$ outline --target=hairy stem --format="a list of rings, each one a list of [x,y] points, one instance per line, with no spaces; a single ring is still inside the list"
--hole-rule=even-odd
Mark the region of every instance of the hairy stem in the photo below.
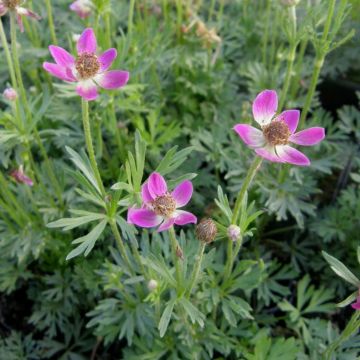
[[[200,271],[204,253],[206,243],[202,242],[201,243],[198,255],[197,255],[193,270],[191,277],[190,283],[187,294],[188,296],[189,298],[190,296],[192,291],[195,286],[199,276]]]
[[[176,237],[175,231],[173,225],[169,230],[169,232],[171,244],[172,251],[174,264],[175,265],[176,277],[177,285],[178,289],[180,288],[182,279],[181,272],[180,260],[178,256],[178,248],[179,246]]]
[[[46,0],[46,4],[48,19],[48,23],[49,25],[51,38],[54,45],[57,45],[57,40],[54,23],[52,11],[51,0]]]

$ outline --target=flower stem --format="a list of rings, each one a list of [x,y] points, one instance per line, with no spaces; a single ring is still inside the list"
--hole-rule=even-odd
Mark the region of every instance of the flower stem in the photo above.
[[[11,55],[7,41],[5,32],[3,26],[2,21],[0,16],[0,36],[3,47],[5,54],[6,59],[7,61],[10,74],[11,81],[12,83],[12,87],[16,89],[17,88],[17,84],[13,64],[11,57]]]
[[[235,204],[231,223],[235,225],[238,223],[238,220],[242,203],[247,190],[248,190],[257,171],[259,167],[262,162],[262,157],[256,156],[253,161],[248,170],[247,174],[238,194]],[[227,251],[227,258],[225,266],[224,277],[224,282],[229,279],[232,269],[235,258],[233,254],[233,243],[232,239],[228,238]],[[242,243],[239,239],[237,246],[236,255],[239,251]]]
[[[201,267],[203,257],[206,244],[207,243],[201,242],[199,253],[196,258],[196,261],[194,265],[193,271],[191,277],[190,283],[187,294],[189,298],[190,296],[192,291],[197,282]]]
[[[315,63],[314,68],[312,75],[310,86],[306,97],[299,124],[301,128],[302,127],[309,111],[319,77],[325,58],[326,54],[326,43],[327,43],[332,19],[335,11],[336,0],[330,0],[330,5],[329,3],[327,18],[324,26],[324,30],[321,38],[322,48],[319,50],[317,50],[317,55],[315,59]]]
[[[128,21],[128,32],[127,32],[129,37],[131,37],[133,26],[134,11],[135,5],[135,0],[130,0],[129,8]]]
[[[85,139],[87,150],[89,157],[90,163],[95,176],[96,181],[101,195],[103,199],[105,199],[106,193],[96,161],[94,149],[92,140],[91,129],[89,118],[89,105],[87,101],[82,98],[82,116]]]
[[[175,231],[173,225],[169,230],[171,245],[173,255],[173,259],[175,267],[176,273],[176,278],[178,290],[180,287],[182,278],[181,273],[180,258],[179,260],[178,253],[177,255],[179,245],[178,244],[176,237]]]
[[[268,38],[269,32],[270,20],[271,4],[271,0],[266,0],[266,15],[265,29],[263,37],[262,52],[262,61],[265,68],[266,68],[267,64],[267,58]]]
[[[46,5],[48,17],[48,21],[50,30],[51,38],[54,45],[57,45],[57,40],[54,23],[52,11],[51,1],[50,0],[46,0]]]

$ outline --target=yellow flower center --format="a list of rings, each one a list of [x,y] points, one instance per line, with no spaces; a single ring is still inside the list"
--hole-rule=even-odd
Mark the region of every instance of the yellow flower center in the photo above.
[[[174,198],[173,198],[171,194],[167,193],[167,194],[160,196],[158,196],[155,200],[151,202],[151,206],[152,206],[154,212],[158,215],[166,217],[170,217],[176,209],[176,202]]]
[[[283,145],[287,144],[291,133],[287,125],[284,121],[275,120],[269,124],[264,126],[263,129],[263,133],[266,140],[268,144],[275,146],[276,145]]]
[[[100,68],[100,63],[96,55],[95,54],[87,53],[81,53],[77,58],[75,63],[75,67],[81,79],[88,79],[94,77],[98,72]]]
[[[3,2],[6,7],[11,10],[15,10],[18,5],[20,4],[20,0],[4,0]]]

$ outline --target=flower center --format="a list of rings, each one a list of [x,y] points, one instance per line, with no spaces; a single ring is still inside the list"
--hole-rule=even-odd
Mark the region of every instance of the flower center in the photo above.
[[[4,0],[3,2],[6,7],[11,10],[15,10],[18,5],[20,4],[20,0]]]
[[[176,209],[176,202],[174,198],[173,198],[171,194],[167,193],[167,194],[160,196],[157,197],[151,204],[154,212],[158,215],[166,217],[170,217],[172,214]]]
[[[268,144],[275,146],[276,145],[284,145],[288,143],[288,140],[291,134],[289,129],[287,125],[284,121],[278,120],[276,120],[265,126],[263,128],[263,133],[266,140]]]
[[[100,68],[100,63],[96,55],[95,54],[87,53],[86,52],[81,54],[77,57],[75,64],[75,67],[81,79],[87,79],[91,78],[97,74]]]

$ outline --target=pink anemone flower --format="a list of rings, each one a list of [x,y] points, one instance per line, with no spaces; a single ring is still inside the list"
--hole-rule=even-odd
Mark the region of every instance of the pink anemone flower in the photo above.
[[[21,6],[23,2],[24,1],[18,0],[0,0],[0,16],[1,16],[5,15],[8,11],[12,11],[15,12],[17,19],[18,24],[21,32],[24,32],[24,28],[22,20],[22,15],[33,18],[40,21],[41,17],[39,15],[28,9]]]
[[[159,225],[158,232],[166,230],[175,224],[178,225],[183,225],[191,223],[196,224],[197,220],[196,216],[189,212],[177,209],[186,205],[191,199],[193,191],[193,187],[191,182],[187,180],[181,183],[170,193],[165,180],[159,173],[154,172],[150,176],[146,183],[143,184],[141,193],[142,199],[142,208],[129,208],[127,222],[145,228],[155,227]]]
[[[258,94],[253,104],[252,110],[255,121],[261,126],[261,130],[255,128],[246,124],[238,124],[233,128],[247,146],[255,150],[258,155],[272,162],[289,163],[301,166],[306,166],[310,165],[310,160],[301,152],[289,145],[289,143],[305,146],[311,146],[317,144],[325,138],[325,130],[321,127],[313,127],[295,133],[298,125],[300,114],[300,110],[287,110],[278,115],[275,115],[278,107],[278,99],[276,91],[272,90],[266,90]]]
[[[20,165],[18,169],[12,171],[10,175],[16,182],[25,184],[31,187],[32,185],[33,187],[33,180],[27,176],[24,172],[23,167],[23,165]]]
[[[360,310],[360,291],[359,289],[359,294],[355,303],[351,304],[351,307],[356,310]]]
[[[126,71],[117,70],[107,71],[117,56],[117,51],[113,48],[107,50],[100,55],[96,55],[97,43],[93,29],[87,28],[82,33],[77,43],[77,49],[78,55],[76,58],[62,48],[53,45],[49,46],[50,52],[56,63],[45,62],[43,65],[44,69],[56,77],[68,82],[77,83],[76,90],[77,94],[88,101],[94,100],[98,97],[97,86],[107,89],[115,89],[123,87],[128,81],[130,74]]]
[[[80,18],[84,19],[90,16],[91,12],[91,1],[89,0],[76,0],[71,4],[69,8],[77,14]]]

